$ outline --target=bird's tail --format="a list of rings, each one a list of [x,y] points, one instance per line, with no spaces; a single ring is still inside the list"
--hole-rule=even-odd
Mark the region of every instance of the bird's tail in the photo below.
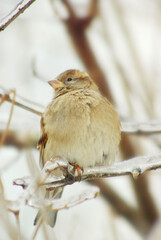
[[[45,211],[44,215],[42,210],[39,210],[36,216],[34,221],[34,225],[37,225],[39,221],[43,218],[45,219],[46,223],[52,227],[54,227],[56,222],[57,217],[57,213],[59,212],[55,211],[51,211],[50,207],[49,209],[45,209]],[[47,189],[45,196],[46,199],[56,199],[61,198],[63,192],[63,188],[59,188],[58,191],[52,190],[54,191],[48,191]]]

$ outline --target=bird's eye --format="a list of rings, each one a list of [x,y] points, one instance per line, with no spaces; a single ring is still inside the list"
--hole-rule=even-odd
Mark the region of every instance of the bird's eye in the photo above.
[[[67,81],[72,81],[72,78],[68,78]]]

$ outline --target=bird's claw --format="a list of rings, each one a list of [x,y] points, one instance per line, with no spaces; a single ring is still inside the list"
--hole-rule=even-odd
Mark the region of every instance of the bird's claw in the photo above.
[[[70,163],[70,164],[73,168],[72,167],[71,173],[74,175],[75,172],[77,171],[78,176],[81,181],[81,176],[84,171],[83,167],[80,166],[76,163]]]

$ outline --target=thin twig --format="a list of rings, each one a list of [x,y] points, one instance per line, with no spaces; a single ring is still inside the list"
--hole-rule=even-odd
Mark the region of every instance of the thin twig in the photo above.
[[[43,109],[44,109],[44,106],[41,104],[30,99],[26,98],[23,96],[18,94],[16,90],[16,98],[19,99],[28,104],[34,105],[35,107],[39,107]],[[0,89],[1,93],[0,91],[0,96],[1,98],[4,94],[9,92],[9,89],[4,87],[1,85],[0,84]],[[44,81],[47,83],[45,80]]]
[[[0,26],[0,31],[2,31],[13,21],[22,13],[36,0],[30,0],[26,1],[22,0],[24,1],[20,1],[12,11],[3,18],[1,19]]]
[[[14,106],[16,94],[16,91],[15,90],[11,90],[12,94],[13,92],[13,97],[11,101],[12,105],[11,103],[11,108],[7,124],[6,129],[4,131],[0,140],[0,147],[4,144],[7,134],[9,128],[13,113]]]
[[[35,114],[42,116],[42,112],[41,112],[30,107],[24,104],[20,103],[19,102],[14,100],[9,97],[5,100],[9,102],[14,102],[14,106],[15,105],[19,107],[29,111]],[[0,94],[0,98],[4,97],[3,96],[3,94]]]
[[[36,238],[38,231],[43,221],[43,219],[41,218],[37,225],[33,234],[32,239],[33,240]]]

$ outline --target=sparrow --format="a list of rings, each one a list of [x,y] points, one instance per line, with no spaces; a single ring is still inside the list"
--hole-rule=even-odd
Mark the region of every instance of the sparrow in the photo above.
[[[55,94],[51,102],[47,107],[41,118],[41,136],[38,145],[40,149],[40,164],[42,168],[46,162],[51,159],[58,158],[64,159],[74,166],[79,166],[81,170],[86,167],[109,165],[115,161],[115,158],[121,138],[120,125],[119,116],[110,102],[103,96],[101,94],[97,86],[88,74],[79,70],[71,69],[62,73],[55,79],[48,82],[54,89]],[[56,218],[56,212],[51,212],[47,222],[50,226],[54,226]],[[56,196],[60,197],[61,191]],[[36,225],[37,220],[35,220]]]

